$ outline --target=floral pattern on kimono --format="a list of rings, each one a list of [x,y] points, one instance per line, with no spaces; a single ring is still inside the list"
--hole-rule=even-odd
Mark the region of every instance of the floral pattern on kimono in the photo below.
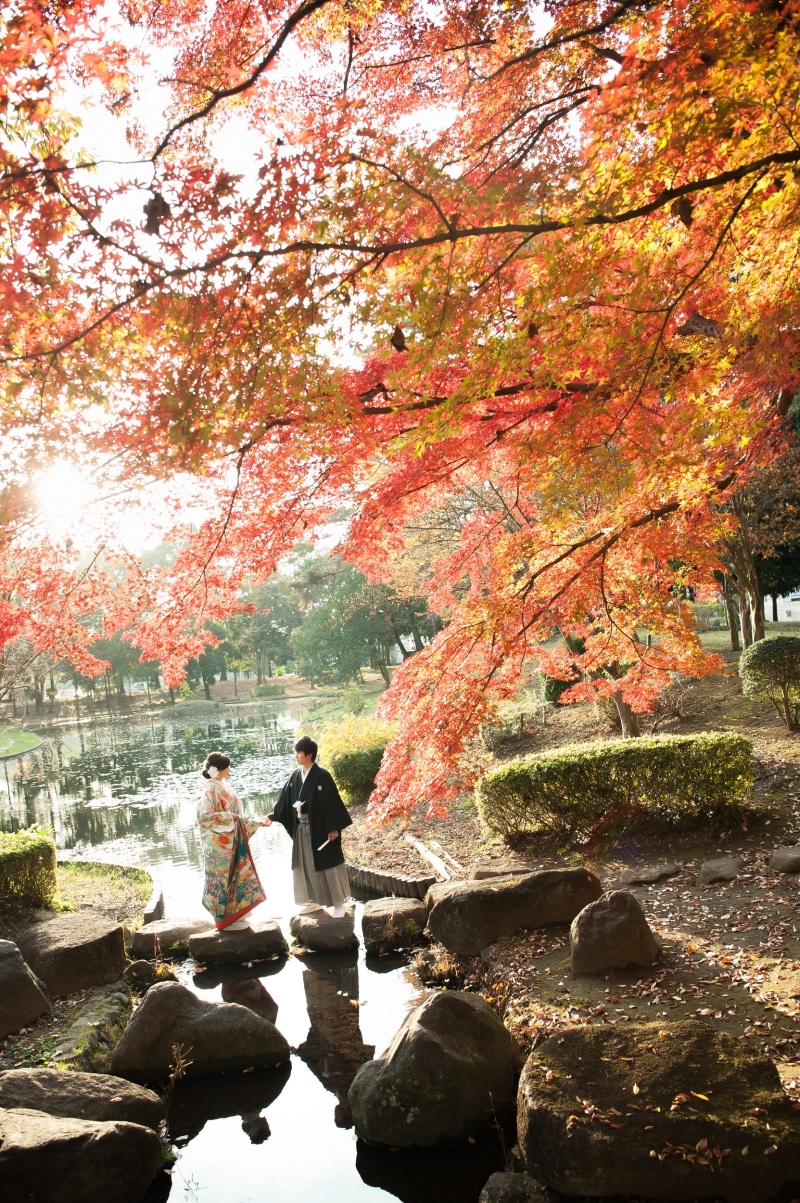
[[[245,815],[239,799],[227,782],[211,779],[205,786],[198,810],[205,869],[203,905],[211,914],[218,929],[223,929],[264,901],[266,896],[259,880],[250,850],[248,838],[258,827],[257,819]]]

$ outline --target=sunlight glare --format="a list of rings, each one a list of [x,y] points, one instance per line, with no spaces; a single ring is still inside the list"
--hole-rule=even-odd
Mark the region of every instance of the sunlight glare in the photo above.
[[[74,464],[67,461],[54,461],[48,469],[38,478],[35,489],[38,502],[39,517],[49,537],[64,537],[79,523],[85,509],[97,499],[97,491],[89,475]]]

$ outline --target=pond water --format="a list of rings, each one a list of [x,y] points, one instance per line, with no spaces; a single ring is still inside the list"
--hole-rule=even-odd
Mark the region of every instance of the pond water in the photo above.
[[[451,1150],[402,1152],[372,1149],[355,1138],[346,1093],[358,1067],[385,1048],[404,1017],[424,992],[401,958],[367,958],[360,952],[295,956],[246,968],[193,974],[190,962],[181,969],[182,980],[202,998],[240,1002],[274,1020],[295,1051],[286,1069],[192,1079],[177,1085],[170,1110],[170,1130],[181,1151],[171,1178],[155,1184],[147,1199],[184,1203],[299,1203],[324,1198],[331,1203],[353,1203],[398,1198],[408,1203],[474,1203],[487,1176],[505,1163],[500,1136],[487,1128],[475,1142]],[[221,750],[232,758],[231,782],[250,813],[268,813],[294,762],[292,747],[300,715],[278,708],[238,714],[201,724],[160,717],[152,722],[79,727],[48,735],[39,749],[0,766],[0,829],[11,830],[35,824],[52,825],[62,856],[141,865],[163,884],[167,916],[201,916],[202,856],[196,821],[200,766],[209,750]],[[293,909],[289,838],[275,825],[252,838],[253,854],[269,898],[260,911],[276,916],[286,933]]]

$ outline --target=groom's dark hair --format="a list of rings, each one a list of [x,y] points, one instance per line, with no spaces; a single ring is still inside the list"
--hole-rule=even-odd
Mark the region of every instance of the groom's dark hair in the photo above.
[[[315,762],[318,750],[318,744],[310,738],[304,736],[297,741],[294,746],[295,752],[300,752],[311,757]]]

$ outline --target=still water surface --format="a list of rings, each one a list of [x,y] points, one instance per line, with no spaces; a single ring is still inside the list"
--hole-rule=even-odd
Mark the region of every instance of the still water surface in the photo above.
[[[502,1147],[495,1132],[451,1151],[399,1153],[371,1149],[355,1138],[346,1093],[359,1066],[381,1052],[423,991],[401,959],[365,958],[362,952],[306,955],[240,969],[193,974],[188,962],[181,977],[201,998],[242,1002],[275,1021],[295,1052],[286,1070],[223,1075],[181,1083],[174,1094],[170,1128],[181,1149],[169,1189],[155,1188],[151,1197],[184,1203],[304,1203],[324,1199],[330,1203],[370,1203],[396,1197],[408,1203],[474,1203],[488,1174],[503,1167]],[[208,751],[221,750],[232,758],[231,782],[249,812],[267,814],[295,762],[292,749],[299,715],[277,708],[192,725],[172,719],[77,728],[48,736],[40,749],[0,766],[0,829],[12,830],[35,824],[51,824],[63,856],[141,865],[162,883],[168,916],[201,915],[202,858],[196,820],[200,768]],[[289,837],[276,824],[253,837],[253,854],[269,898],[260,912],[276,916],[286,933],[292,908]]]

